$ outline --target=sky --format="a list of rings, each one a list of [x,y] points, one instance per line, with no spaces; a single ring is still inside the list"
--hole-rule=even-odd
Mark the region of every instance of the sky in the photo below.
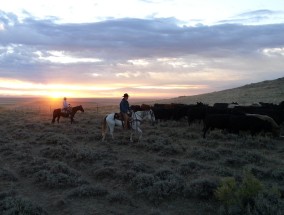
[[[102,98],[119,98],[126,92],[133,98],[169,98],[193,95],[233,88],[252,83],[284,77],[284,0],[278,0],[172,0],[71,0],[67,1],[63,0],[36,1],[32,0],[0,0],[0,96],[20,96]]]

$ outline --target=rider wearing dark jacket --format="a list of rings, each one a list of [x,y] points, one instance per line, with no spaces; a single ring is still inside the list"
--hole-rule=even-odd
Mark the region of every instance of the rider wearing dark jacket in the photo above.
[[[123,96],[123,98],[120,103],[120,111],[123,117],[124,123],[124,128],[127,129],[127,128],[129,117],[127,113],[130,109],[128,100],[129,96],[126,92]]]

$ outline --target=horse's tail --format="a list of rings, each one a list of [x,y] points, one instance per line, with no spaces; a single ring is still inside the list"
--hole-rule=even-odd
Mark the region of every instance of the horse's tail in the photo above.
[[[53,114],[52,124],[53,123],[55,122],[56,115],[56,111],[54,109]]]
[[[56,116],[57,118],[59,114],[60,116],[61,109],[55,109],[53,112],[53,116],[52,123],[54,123],[56,118]]]
[[[104,136],[105,133],[107,128],[107,124],[106,120],[107,116],[105,116],[102,122],[102,135]]]

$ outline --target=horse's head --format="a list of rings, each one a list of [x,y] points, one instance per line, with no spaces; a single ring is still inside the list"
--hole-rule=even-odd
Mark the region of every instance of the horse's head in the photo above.
[[[81,104],[79,107],[79,110],[82,112],[84,112],[84,110]]]
[[[155,117],[154,113],[152,109],[149,110],[145,111],[144,110],[145,115],[144,119],[151,121],[152,125],[156,124],[155,123]]]
[[[151,120],[153,127],[155,125],[156,121],[154,112],[151,108],[149,111],[149,113],[151,116]]]

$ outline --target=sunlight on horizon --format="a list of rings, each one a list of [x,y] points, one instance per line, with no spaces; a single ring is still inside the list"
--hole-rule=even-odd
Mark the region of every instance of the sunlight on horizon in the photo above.
[[[8,79],[0,78],[0,96],[11,97],[15,96],[18,97],[43,97],[56,99],[57,98],[71,97],[74,98],[119,98],[127,91],[136,98],[164,98],[177,97],[185,94],[181,90],[188,91],[185,95],[190,95],[191,90],[196,90],[193,92],[197,93],[201,90],[207,89],[209,87],[205,85],[162,85],[158,86],[152,85],[148,85],[131,84],[115,83],[106,85],[106,84],[85,85],[68,83],[62,84],[64,83],[48,83],[50,84],[28,82],[19,80],[12,79]]]

